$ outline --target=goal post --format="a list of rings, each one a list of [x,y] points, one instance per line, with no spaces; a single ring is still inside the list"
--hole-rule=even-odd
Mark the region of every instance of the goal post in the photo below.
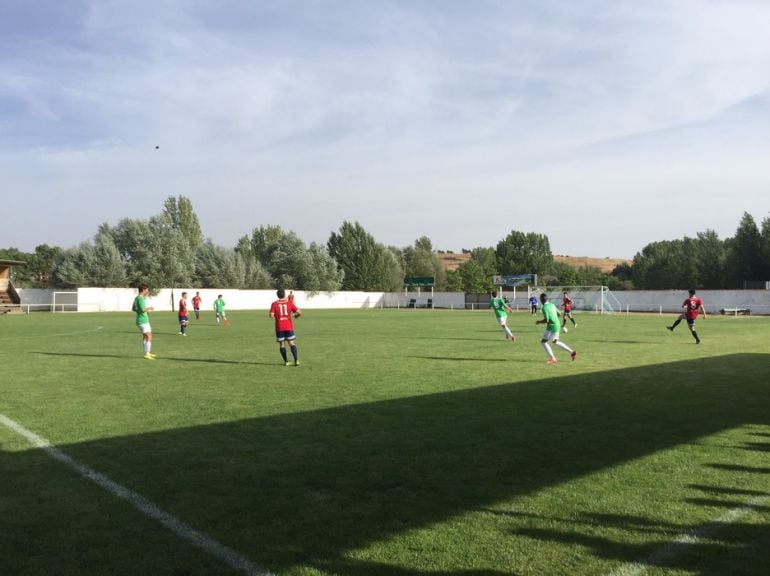
[[[551,286],[538,288],[538,291],[547,293],[552,301],[558,305],[561,301],[561,296],[566,289],[573,302],[572,309],[579,311],[592,311],[600,314],[621,312],[622,308],[620,301],[618,300],[607,286],[600,285],[590,286],[566,286]]]
[[[51,308],[51,312],[78,312],[78,291],[55,291],[52,293]]]

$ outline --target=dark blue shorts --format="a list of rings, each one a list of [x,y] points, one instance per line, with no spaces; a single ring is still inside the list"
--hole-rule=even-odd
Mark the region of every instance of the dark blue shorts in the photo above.
[[[188,322],[188,316],[186,315],[182,316],[179,316],[179,322],[180,324],[184,322]]]
[[[293,330],[287,331],[276,331],[276,339],[278,342],[285,341],[291,341],[296,338],[295,334]]]

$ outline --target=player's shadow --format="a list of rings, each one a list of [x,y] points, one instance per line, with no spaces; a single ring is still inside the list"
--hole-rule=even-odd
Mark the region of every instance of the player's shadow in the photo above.
[[[289,403],[260,418],[169,429],[60,446],[60,450],[133,490],[185,522],[274,572],[322,571],[343,576],[468,575],[513,574],[505,568],[489,571],[490,558],[465,556],[464,570],[452,565],[457,557],[439,541],[432,550],[444,567],[415,569],[409,565],[410,553],[377,562],[361,559],[365,548],[375,546],[382,555],[400,539],[408,550],[425,530],[499,502],[509,502],[621,464],[747,424],[767,425],[770,403],[763,380],[739,377],[746,365],[755,373],[770,373],[770,355],[743,354],[602,372],[586,373],[295,412]],[[42,499],[39,487],[26,478],[76,476],[35,449],[17,453],[3,452],[0,491],[7,505],[24,512],[24,519],[66,517],[66,554],[57,547],[30,547],[24,539],[30,529],[4,532],[7,545],[0,552],[34,554],[64,574],[128,573],[111,563],[124,556],[144,557],[146,542],[135,534],[150,532],[148,539],[167,541],[165,548],[183,547],[193,557],[197,554],[126,505],[115,505],[113,496],[95,497],[100,490],[77,477],[80,496]],[[516,530],[510,537],[557,539],[586,546],[599,557],[632,562],[650,553],[650,546],[618,543],[586,533],[570,534],[552,530],[544,523],[526,531]],[[600,518],[595,521],[614,522],[621,530],[659,529],[642,518]],[[715,470],[770,474],[770,468],[748,466],[738,462],[709,464]],[[122,550],[94,561],[87,553],[118,544]],[[169,420],[174,421],[176,404],[169,404]],[[725,546],[709,542],[712,554]],[[32,533],[50,528],[33,524]],[[762,456],[738,450],[745,458]]]
[[[171,361],[175,362],[196,363],[206,363],[232,365],[265,365],[270,366],[277,365],[276,362],[252,361],[197,357],[198,358],[184,357],[164,356],[160,355],[155,358],[155,362]],[[32,351],[29,353],[50,356],[61,356],[91,358],[111,358],[125,360],[134,360],[143,362],[147,361],[140,355],[134,354],[128,355],[85,353],[67,352],[69,353],[56,352]]]
[[[489,357],[461,357],[439,356],[425,356],[411,355],[410,358],[429,360],[465,362],[509,362],[515,360],[511,358]]]
[[[716,469],[723,470],[738,472],[756,473],[763,474],[770,474],[770,467],[760,467],[740,465],[717,463],[709,464],[709,466]]]

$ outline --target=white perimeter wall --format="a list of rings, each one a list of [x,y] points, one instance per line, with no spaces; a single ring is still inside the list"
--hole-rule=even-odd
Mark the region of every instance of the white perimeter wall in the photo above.
[[[295,291],[297,302],[301,308],[354,308],[405,307],[411,298],[417,298],[418,305],[425,306],[431,292],[422,292],[418,298],[416,293],[348,292],[321,293],[314,295],[301,291]],[[707,313],[717,313],[724,308],[750,308],[753,314],[770,315],[770,290],[704,290],[697,293],[705,302]],[[621,311],[640,312],[678,312],[687,294],[685,290],[679,291],[625,291],[612,292],[613,297],[620,303]],[[77,311],[130,311],[136,289],[94,288],[81,288],[77,290]],[[208,290],[200,290],[203,301],[202,306],[203,310],[210,310],[218,294],[222,294],[229,310],[250,309],[267,309],[276,296],[273,290]],[[31,306],[33,311],[51,305],[53,290],[18,289],[22,306]],[[464,293],[436,293],[432,296],[434,307],[464,309],[465,299]],[[150,298],[151,305],[157,310],[172,310],[172,289],[162,289],[158,295]],[[526,293],[518,292],[512,306],[524,310],[528,309]],[[181,289],[174,289],[174,310],[181,295]],[[56,301],[69,302],[70,297],[60,296]],[[195,292],[188,289],[188,306],[192,307],[189,301]],[[553,294],[556,299],[561,295]]]
[[[294,291],[298,307],[312,309],[368,308],[405,306],[411,298],[417,298],[416,293],[398,293],[342,291],[330,293],[323,292],[314,295],[303,291]],[[130,311],[137,291],[130,288],[79,288],[77,292],[77,311],[82,312]],[[226,303],[226,310],[238,310],[269,309],[271,303],[277,298],[275,290],[229,290],[201,289],[200,294],[202,301],[201,308],[206,311],[212,310],[214,301],[221,294]],[[22,307],[31,306],[33,311],[51,304],[54,290],[19,289]],[[182,289],[161,289],[158,294],[149,298],[149,304],[159,311],[167,311],[178,309],[178,302],[181,297]],[[464,293],[436,293],[433,297],[433,306],[449,308],[464,308]],[[74,302],[75,295],[57,295],[57,311],[62,303]],[[429,292],[420,294],[419,304],[424,306],[430,296]],[[191,300],[196,291],[188,289],[188,308],[192,310]]]

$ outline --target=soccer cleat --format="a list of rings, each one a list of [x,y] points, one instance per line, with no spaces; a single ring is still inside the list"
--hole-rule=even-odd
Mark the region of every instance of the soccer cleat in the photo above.
[[[578,324],[577,326],[577,323],[574,323],[574,328],[577,328]]]
[[[295,361],[294,366],[300,366],[300,362],[299,361]]]
[[[574,351],[571,353],[571,357],[572,361],[575,361],[576,359],[577,353],[578,352]]]
[[[673,333],[674,327],[672,326],[667,326],[666,328],[670,331],[672,331]]]
[[[556,364],[558,361],[555,359],[550,358],[547,360],[547,364]]]
[[[696,344],[700,344],[701,343],[700,339],[696,339]]]
[[[145,356],[144,354],[144,358],[148,360],[154,360],[156,358],[155,355],[150,354],[146,354]]]
[[[514,334],[511,338],[511,342],[514,344],[516,343],[517,339],[515,335]]]
[[[288,361],[286,361],[285,364],[285,366],[290,366],[290,362]]]

